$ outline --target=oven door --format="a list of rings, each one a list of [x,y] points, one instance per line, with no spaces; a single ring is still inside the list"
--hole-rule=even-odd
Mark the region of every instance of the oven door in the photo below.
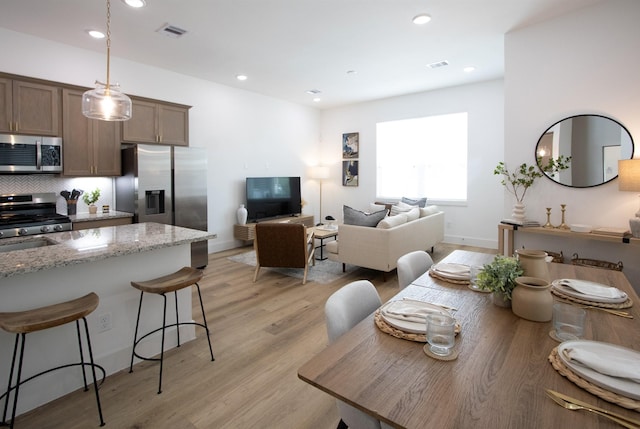
[[[53,137],[18,136],[12,135],[0,135],[0,173],[28,174],[35,173],[58,173],[62,172],[62,139]]]

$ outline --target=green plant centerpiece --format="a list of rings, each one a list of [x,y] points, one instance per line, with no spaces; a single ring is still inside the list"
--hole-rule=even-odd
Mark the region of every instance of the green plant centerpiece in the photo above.
[[[497,255],[491,263],[484,265],[482,270],[478,273],[477,284],[481,289],[493,292],[494,296],[494,302],[496,305],[509,306],[512,292],[516,285],[515,279],[523,274],[523,270],[518,260],[514,257],[510,257]]]
[[[89,207],[89,213],[93,214],[97,212],[97,208],[95,204],[98,200],[100,198],[101,192],[99,188],[96,188],[94,191],[90,192],[84,193],[82,198],[83,198],[84,203],[88,205]]]

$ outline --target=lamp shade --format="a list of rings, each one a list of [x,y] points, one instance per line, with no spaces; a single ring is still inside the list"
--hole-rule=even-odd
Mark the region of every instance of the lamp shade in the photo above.
[[[89,118],[107,121],[125,121],[131,118],[132,104],[131,99],[125,94],[119,91],[118,85],[109,85],[109,87],[99,82],[96,82],[96,88],[85,92],[82,101],[82,109],[83,115]]]
[[[330,176],[330,171],[329,167],[323,166],[315,166],[311,168],[309,172],[312,179],[320,179],[318,180],[328,179]]]
[[[618,167],[619,189],[621,191],[633,191],[637,192],[640,191],[640,159],[632,159],[628,160],[622,160],[618,161]]]

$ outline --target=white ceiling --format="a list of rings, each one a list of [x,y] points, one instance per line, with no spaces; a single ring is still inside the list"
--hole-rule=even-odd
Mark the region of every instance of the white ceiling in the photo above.
[[[548,19],[604,0],[148,0],[145,9],[131,9],[120,0],[111,0],[112,55],[212,81],[319,108],[324,108],[502,77],[504,72],[503,49],[504,34],[513,29]],[[0,27],[95,51],[106,52],[105,40],[95,41],[84,32],[92,27],[106,31],[106,0],[3,0],[0,4]],[[177,40],[155,32],[167,23],[189,32]],[[419,13],[430,13],[433,21],[423,26],[415,26],[410,20]],[[319,89],[321,102],[314,103],[306,90]],[[430,70],[426,65],[445,60],[450,64],[445,67]],[[245,74],[250,78],[243,82],[236,81],[237,74]],[[469,65],[477,67],[473,73],[464,73],[463,68]],[[112,69],[112,81],[118,81],[117,70]]]

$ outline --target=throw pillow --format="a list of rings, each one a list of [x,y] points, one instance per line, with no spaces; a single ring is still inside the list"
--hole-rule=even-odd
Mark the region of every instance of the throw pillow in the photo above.
[[[400,214],[393,216],[388,216],[378,223],[377,228],[384,229],[390,229],[403,224],[407,223],[407,218],[406,214]]]
[[[417,206],[422,208],[426,206],[427,200],[427,198],[425,197],[417,199],[408,198],[406,197],[401,197],[401,202],[414,206]]]
[[[437,205],[431,205],[423,208],[420,208],[420,217],[423,217],[431,215],[436,213],[440,211]]]
[[[370,203],[370,205],[369,209],[370,213],[374,213],[379,211],[384,210],[388,212],[388,210],[385,205],[374,203]]]
[[[386,215],[388,211],[384,210],[369,214],[352,208],[348,206],[344,205],[343,208],[343,216],[344,224],[363,226],[371,227],[375,227]]]
[[[418,206],[407,205],[409,204],[407,204],[402,202],[398,202],[398,203],[392,206],[391,209],[391,216],[396,215],[401,213],[405,213]]]
[[[417,207],[415,207],[405,213],[405,215],[407,218],[407,222],[410,222],[419,218],[420,216],[420,211],[421,209]]]

